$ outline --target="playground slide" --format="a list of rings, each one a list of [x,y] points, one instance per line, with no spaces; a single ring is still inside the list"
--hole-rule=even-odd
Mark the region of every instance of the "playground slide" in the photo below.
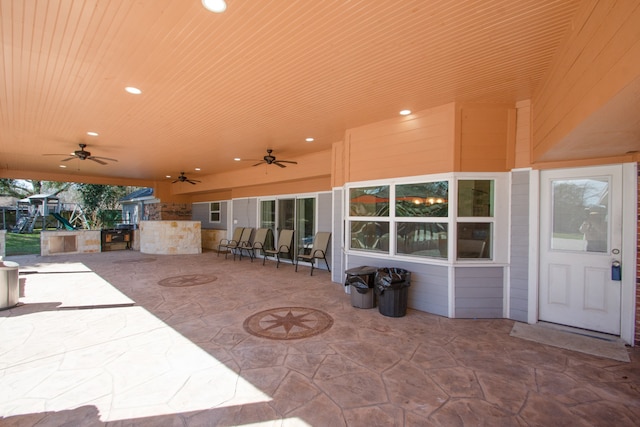
[[[58,221],[62,223],[67,230],[75,230],[75,229],[69,222],[69,221],[57,213],[51,213]]]

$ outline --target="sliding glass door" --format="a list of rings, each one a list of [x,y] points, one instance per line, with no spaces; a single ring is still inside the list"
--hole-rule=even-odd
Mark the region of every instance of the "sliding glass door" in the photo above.
[[[311,247],[316,228],[315,213],[316,201],[315,197],[308,197],[306,198],[286,198],[263,200],[260,203],[260,227],[269,228],[273,231],[276,243],[280,230],[287,229],[291,229],[295,230],[295,241],[294,254],[298,253],[298,249]]]

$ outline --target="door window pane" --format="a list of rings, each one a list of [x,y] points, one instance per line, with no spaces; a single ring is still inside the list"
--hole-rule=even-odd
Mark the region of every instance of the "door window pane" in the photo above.
[[[397,222],[397,234],[396,253],[402,254],[443,258],[447,258],[447,223],[429,223],[407,222]]]
[[[297,219],[296,236],[298,244],[298,248],[302,249],[302,248],[310,250],[313,244],[315,225],[314,221],[315,217],[315,198],[305,198],[301,199],[297,199],[297,214],[296,212]]]
[[[277,229],[278,231],[283,229],[294,230],[295,228],[295,199],[279,199],[278,202],[277,218],[278,216]]]
[[[396,199],[395,214],[399,217],[446,217],[448,214],[448,181],[433,182],[399,185],[396,186]]]
[[[260,224],[260,228],[270,228],[275,236],[275,200],[265,200],[261,201]]]
[[[349,210],[351,216],[376,216],[385,217],[389,216],[389,186],[379,186],[375,187],[355,188],[350,189],[350,201]]]
[[[607,252],[608,238],[609,194],[609,182],[607,178],[585,178],[584,179],[552,180],[552,226],[551,249],[587,252]]]

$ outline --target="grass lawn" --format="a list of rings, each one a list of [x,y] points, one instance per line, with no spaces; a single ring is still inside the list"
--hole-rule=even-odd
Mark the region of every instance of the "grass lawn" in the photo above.
[[[40,233],[24,234],[8,232],[6,234],[6,256],[34,254],[40,254]]]

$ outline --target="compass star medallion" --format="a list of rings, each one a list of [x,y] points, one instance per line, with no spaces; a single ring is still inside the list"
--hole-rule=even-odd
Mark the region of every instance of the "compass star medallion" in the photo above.
[[[208,275],[200,274],[193,274],[189,275],[184,275],[171,277],[163,279],[158,282],[159,285],[167,287],[183,287],[200,285],[211,282],[217,280],[217,277]]]
[[[333,321],[332,317],[322,311],[314,309],[301,307],[280,307],[259,312],[247,318],[244,322],[243,326],[246,331],[253,335],[265,338],[279,340],[288,340],[305,338],[317,335],[331,328]]]

